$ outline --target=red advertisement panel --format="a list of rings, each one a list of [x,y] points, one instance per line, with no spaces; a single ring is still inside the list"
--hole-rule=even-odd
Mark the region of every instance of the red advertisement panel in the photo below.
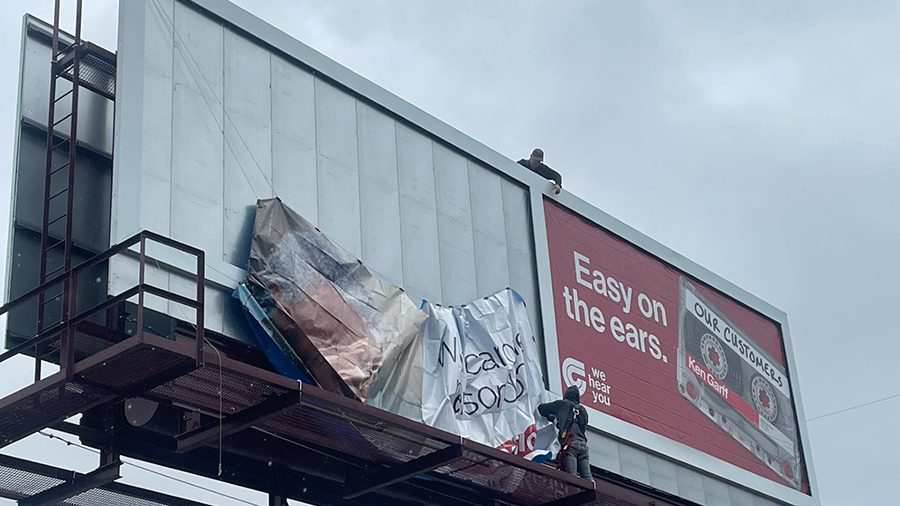
[[[579,386],[582,392],[582,404],[681,443],[769,479],[805,492],[808,488],[802,463],[795,415],[786,370],[778,324],[550,200],[544,202],[562,384]]]

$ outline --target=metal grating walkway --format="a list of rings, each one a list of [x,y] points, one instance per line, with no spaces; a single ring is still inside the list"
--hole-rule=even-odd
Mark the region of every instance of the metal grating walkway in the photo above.
[[[72,47],[68,55],[61,60],[60,70],[61,76],[71,81],[74,77],[73,72],[73,60],[72,53],[80,50],[80,58],[79,81],[80,85],[111,100],[115,100],[116,84],[116,55],[90,42],[83,42],[80,46]]]
[[[221,359],[207,348],[200,368],[160,385],[147,393],[148,397],[192,408],[215,417],[222,413],[222,430],[225,437],[251,429],[277,435],[304,447],[312,447],[339,460],[365,463],[366,470],[348,474],[340,496],[349,500],[403,482],[426,488],[435,480],[461,487],[470,493],[509,504],[532,506],[547,504],[587,504],[595,499],[594,484],[547,466],[534,463],[358,402],[225,357]],[[179,452],[187,452],[204,445],[218,445],[219,425],[214,423],[179,436]],[[260,465],[266,465],[265,458],[261,457]],[[220,383],[224,394],[218,395]]]
[[[5,455],[0,455],[0,497],[19,501],[39,494],[64,483],[85,476],[79,473]],[[64,506],[207,506],[204,504],[119,483],[112,483],[107,485],[84,492],[59,503]]]
[[[215,420],[175,437],[172,455],[187,454],[207,446],[217,446],[222,439],[249,433],[269,433],[300,446],[313,448],[339,461],[360,463],[344,472],[342,480],[333,484],[338,496],[352,504],[359,497],[365,505],[395,486],[428,490],[438,487],[454,487],[468,497],[485,498],[480,504],[508,504],[530,506],[547,504],[574,505],[592,503],[596,497],[593,484],[552,468],[529,461],[331,393],[218,354],[207,345],[198,368],[194,343],[189,340],[174,341],[141,332],[76,363],[72,380],[59,372],[0,401],[0,447],[75,414],[114,399],[140,394],[168,404],[197,411]],[[65,504],[104,504],[99,489],[95,489],[91,500],[83,503],[71,502]],[[265,470],[267,458],[249,453],[254,466]]]
[[[190,347],[159,337],[143,333],[119,343],[76,363],[73,380],[67,380],[65,371],[60,371],[0,400],[0,448],[12,443],[52,424],[118,397],[139,393],[185,373],[196,366]]]

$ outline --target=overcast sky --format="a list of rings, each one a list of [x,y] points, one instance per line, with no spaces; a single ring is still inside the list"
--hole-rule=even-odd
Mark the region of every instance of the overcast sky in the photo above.
[[[788,313],[805,413],[808,419],[900,394],[900,56],[900,2],[682,2],[348,2],[238,1],[243,7],[342,64],[510,158],[524,158],[535,145],[545,149],[545,162],[562,173],[569,191]],[[809,422],[808,427],[823,506],[895,503],[900,495],[900,398],[895,398]],[[52,1],[5,1],[0,34],[4,47],[0,88],[0,202],[8,196],[13,149],[21,16],[27,10],[51,20]],[[116,2],[87,0],[84,37],[115,49]],[[41,460],[59,442],[17,446],[14,450]],[[8,208],[0,205],[0,223],[8,223]],[[0,250],[5,250],[6,234],[0,234]],[[97,461],[86,457],[85,471]]]

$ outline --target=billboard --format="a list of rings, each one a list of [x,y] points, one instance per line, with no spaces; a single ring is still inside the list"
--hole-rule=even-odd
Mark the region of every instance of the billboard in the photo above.
[[[548,235],[552,252],[557,247],[556,231],[545,232],[541,192],[550,191],[547,181],[224,0],[145,0],[120,4],[115,171],[110,173],[111,145],[95,142],[101,187],[112,187],[101,226],[103,246],[147,228],[206,250],[206,328],[240,340],[250,335],[231,291],[246,274],[255,199],[279,196],[385,279],[404,288],[411,296],[445,304],[465,302],[511,286],[523,295],[541,355],[546,351],[553,387],[559,383],[555,328],[560,329],[560,348],[592,350],[568,339],[587,339],[554,320],[565,312],[565,299],[552,301],[561,285],[576,288],[585,308],[602,307],[607,320],[616,313],[594,300],[588,287],[572,281],[573,266],[562,265],[551,281],[546,260]],[[562,354],[572,378],[593,365],[601,376],[591,391],[628,410],[591,417],[607,433],[591,432],[595,465],[642,484],[700,504],[783,504],[812,505],[818,502],[781,485],[788,481],[753,455],[730,433],[699,410],[721,402],[687,362],[679,359],[678,345],[712,376],[715,368],[704,363],[700,348],[705,333],[679,333],[683,277],[702,302],[754,345],[754,357],[765,351],[770,368],[785,363],[778,346],[732,310],[736,303],[680,272],[665,281],[669,300],[647,288],[633,292],[632,304],[656,300],[667,312],[669,334],[651,328],[636,308],[618,315],[626,338],[631,323],[639,346],[643,328],[643,356],[665,355],[666,387],[676,400],[691,407],[703,439],[715,428],[731,441],[730,451],[758,467],[738,475],[718,471],[722,450],[709,466],[610,426],[611,421],[682,444],[672,429],[656,428],[653,416],[640,417],[634,394],[600,361]],[[27,152],[37,153],[44,137],[27,133],[46,122],[46,69],[46,35],[40,45],[29,43],[24,50],[15,233],[16,246],[37,244],[28,219],[24,177],[43,173],[43,162],[22,170]],[[147,278],[157,286],[189,295],[193,287],[181,258],[150,248]],[[128,257],[97,278],[114,293],[134,284]],[[99,104],[102,121],[80,130],[84,138],[111,139],[112,106]],[[565,192],[553,197],[593,219],[601,211]],[[181,320],[193,317],[175,304],[153,300],[147,305]],[[750,378],[744,390],[801,404]],[[593,263],[605,262],[603,255],[573,247],[567,257],[554,254],[554,262],[573,262],[576,249]],[[761,428],[742,422],[733,426],[758,439]],[[733,363],[725,341],[718,355]],[[763,318],[777,342],[778,327]],[[779,404],[776,418],[794,411]],[[540,335],[546,330],[550,338],[545,351]],[[666,266],[645,255],[646,265]],[[739,384],[725,374],[724,383]],[[770,422],[779,431],[786,426]]]
[[[779,324],[556,203],[545,199],[544,205],[560,372],[563,386],[578,385],[586,406],[791,488],[809,493]]]
[[[550,282],[547,238],[555,248],[556,236],[546,233],[541,193],[551,189],[544,179],[225,0],[146,0],[121,3],[115,162],[110,236],[113,243],[139,229],[149,229],[206,250],[206,329],[239,339],[248,334],[229,294],[245,274],[256,199],[277,196],[385,280],[402,287],[413,298],[447,305],[464,303],[511,286],[523,295],[542,358],[547,357],[550,386],[558,387],[556,327],[564,347],[569,334],[554,320],[565,311],[556,292],[560,279],[579,289],[579,298],[589,297],[588,288],[571,282],[568,266]],[[664,301],[672,335],[651,331],[669,362],[664,363],[673,399],[692,409],[690,416],[707,431],[718,430],[729,451],[745,459],[741,467],[719,465],[741,459],[712,458],[664,430],[643,429],[655,419],[647,415],[640,424],[629,413],[591,418],[608,428],[612,421],[665,441],[644,441],[615,426],[595,448],[611,449],[607,463],[598,454],[594,463],[634,481],[701,504],[780,504],[815,505],[818,499],[800,493],[706,416],[678,390],[677,361],[680,273],[668,281],[670,301]],[[148,251],[154,284],[177,292],[188,287],[177,259],[164,257],[165,252]],[[701,283],[687,279],[767,353],[779,347],[762,342],[767,338],[730,311],[735,302],[722,303]],[[603,212],[567,192],[552,196],[586,217]],[[128,266],[110,265],[110,292],[129,285]],[[177,318],[185,318],[181,310],[171,305],[157,309]],[[644,339],[645,357],[655,350],[648,334]],[[772,339],[778,341],[778,328],[766,319]],[[785,362],[778,352],[770,363]],[[614,402],[625,393],[614,390]]]

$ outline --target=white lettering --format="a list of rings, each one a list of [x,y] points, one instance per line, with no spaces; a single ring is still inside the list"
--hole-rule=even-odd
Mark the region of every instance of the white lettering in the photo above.
[[[643,293],[638,294],[638,303],[639,309],[642,315],[649,318],[653,315],[653,310],[650,298]],[[644,308],[646,304],[646,309]]]
[[[574,316],[572,312],[571,306],[571,302],[572,298],[569,292],[569,287],[564,285],[563,296],[566,302],[566,309],[567,315],[570,319],[574,319]]]
[[[615,302],[621,302],[621,295],[619,289],[619,283],[611,276],[607,278],[607,283],[609,291],[609,298]]]
[[[660,322],[667,327],[667,321],[665,308],[662,303],[656,300],[653,300],[654,318],[655,322]]]
[[[577,251],[573,251],[575,278],[577,283],[591,289],[596,293],[605,297],[616,303],[622,303],[622,310],[624,314],[630,314],[635,299],[637,299],[640,312],[646,318],[653,318],[656,322],[660,322],[667,327],[666,309],[662,303],[642,293],[638,293],[637,297],[634,297],[635,291],[632,286],[628,286],[625,282],[606,275],[598,269],[590,270],[590,259]],[[573,309],[567,296],[567,310],[578,311]],[[581,321],[580,316],[576,320]],[[590,323],[586,318],[585,322]]]
[[[576,289],[564,285],[562,295],[565,301],[566,315],[572,320],[582,323],[599,334],[603,334],[608,331],[618,342],[627,343],[632,348],[643,353],[649,353],[653,358],[667,362],[667,358],[662,352],[660,342],[658,337],[630,322],[624,321],[618,315],[609,317],[607,326],[607,318],[599,307],[593,306],[580,297]],[[505,366],[505,362],[512,362],[512,356],[505,357],[499,353],[501,351],[509,355],[510,349],[494,350],[497,356],[493,356],[489,353],[474,358],[475,362],[466,364],[466,369],[492,370],[498,367]]]
[[[592,283],[586,280],[581,277],[582,273],[587,274],[590,272],[589,269],[581,265],[582,260],[585,264],[589,264],[590,262],[589,258],[575,251],[574,254],[575,271],[576,281],[580,284],[592,289]]]
[[[626,314],[630,313],[632,298],[632,287],[626,287],[623,283],[622,287],[623,291],[623,297],[625,304],[622,311]]]
[[[593,282],[593,288],[595,292],[603,296],[607,296],[606,280],[602,272],[598,270],[593,270],[592,274],[595,278]]]
[[[605,322],[604,317],[600,309],[596,307],[590,307],[590,322],[592,326],[596,331],[601,333],[605,331]]]
[[[625,330],[624,326],[622,322],[617,316],[610,317],[610,325],[612,334],[615,339],[620,342],[624,342],[625,340],[624,330]]]

